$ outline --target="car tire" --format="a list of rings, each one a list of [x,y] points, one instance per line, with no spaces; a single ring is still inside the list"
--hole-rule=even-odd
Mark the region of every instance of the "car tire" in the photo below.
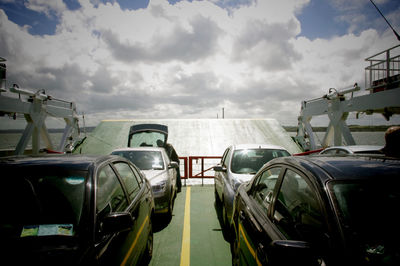
[[[227,229],[228,221],[226,208],[224,202],[222,202],[222,212],[223,226],[226,230]]]
[[[223,199],[221,204],[222,206],[222,212],[223,224],[224,228],[228,230],[229,228],[230,230],[230,225],[227,214],[227,209],[225,204],[225,200]]]
[[[215,202],[217,207],[220,208],[222,207],[222,203],[220,199],[215,185],[214,186]]]
[[[222,225],[224,233],[224,235],[227,241],[230,242],[232,241],[233,234],[232,229],[229,222],[225,205],[223,200],[222,204],[221,202],[222,208]]]
[[[175,195],[174,197],[173,191],[171,188],[170,203],[169,201],[167,216],[171,218],[172,218],[174,203]]]

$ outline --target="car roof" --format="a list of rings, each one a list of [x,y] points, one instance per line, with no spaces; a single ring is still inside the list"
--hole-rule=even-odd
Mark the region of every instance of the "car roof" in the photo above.
[[[0,158],[0,166],[16,166],[20,167],[29,166],[56,167],[54,166],[68,167],[69,169],[82,170],[88,170],[92,165],[99,164],[103,162],[113,158],[117,158],[117,156],[111,155],[75,155],[65,154],[63,155],[47,155],[15,156],[11,156]]]
[[[166,150],[162,147],[148,147],[144,146],[146,147],[134,147],[124,148],[120,148],[113,150],[113,152],[122,151],[161,151]]]
[[[300,156],[280,157],[270,161],[269,165],[273,163],[281,163],[299,166],[311,172],[323,182],[330,179],[333,180],[348,180],[379,179],[384,177],[382,176],[400,178],[400,159],[397,159],[383,156],[361,155],[326,156],[319,155],[317,156]]]
[[[352,152],[356,152],[371,151],[375,151],[380,150],[384,147],[383,146],[373,145],[349,145],[345,146],[334,146],[326,148],[324,151],[326,150],[337,149],[343,149],[348,150]]]
[[[286,150],[284,147],[276,145],[269,144],[265,144],[259,143],[260,144],[254,143],[249,143],[247,144],[240,144],[232,145],[232,146],[234,150],[249,149],[273,149]]]

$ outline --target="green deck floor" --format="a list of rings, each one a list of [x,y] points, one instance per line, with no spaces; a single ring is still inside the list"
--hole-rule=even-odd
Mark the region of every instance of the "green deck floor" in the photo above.
[[[209,266],[216,265],[220,266],[227,265],[231,265],[231,256],[229,243],[225,241],[221,227],[214,204],[214,186],[190,186],[190,265],[194,266],[199,265],[205,265]],[[185,186],[177,196],[172,218],[169,222],[161,217],[156,217],[157,221],[154,222],[155,231],[154,234],[154,244],[153,257],[149,265],[177,265],[188,266],[188,264],[181,264],[182,241],[184,226],[185,226],[184,217],[187,188]]]

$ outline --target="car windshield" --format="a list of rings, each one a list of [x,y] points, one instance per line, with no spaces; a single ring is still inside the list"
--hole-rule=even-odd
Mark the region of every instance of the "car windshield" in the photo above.
[[[159,151],[144,151],[137,150],[133,151],[116,151],[111,154],[113,154],[121,156],[126,158],[132,162],[134,164],[141,170],[164,170],[164,165],[161,152]]]
[[[0,235],[7,238],[12,237],[60,235],[66,235],[71,236],[75,235],[77,227],[80,223],[84,201],[85,184],[87,172],[83,171],[73,171],[63,168],[54,168],[37,171],[33,168],[26,168],[22,169],[16,170],[6,178],[3,176],[0,192],[0,198],[3,206],[2,213],[2,218],[0,222]]]
[[[235,150],[233,154],[231,169],[232,172],[238,174],[255,174],[264,164],[273,159],[278,157],[291,156],[288,152],[284,150],[272,149],[243,149],[239,150]]]
[[[350,181],[348,182],[334,182],[330,184],[330,189],[338,210],[340,220],[343,227],[348,248],[363,252],[359,255],[367,265],[399,265],[400,246],[398,240],[400,236],[400,219],[397,211],[400,204],[400,192],[399,188],[400,184],[399,177],[389,181],[386,178],[384,182],[367,181],[359,182]]]

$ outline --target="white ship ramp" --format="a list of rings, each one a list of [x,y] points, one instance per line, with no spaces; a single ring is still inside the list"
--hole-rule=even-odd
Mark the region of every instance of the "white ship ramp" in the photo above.
[[[174,146],[179,156],[221,156],[226,148],[230,145],[234,144],[257,143],[280,145],[288,150],[291,154],[301,152],[297,145],[294,143],[289,135],[275,119],[176,119],[154,120],[106,120],[102,121],[77,149],[74,153],[91,154],[110,154],[113,149],[127,147],[129,132],[131,125],[151,123],[167,125],[169,131],[168,142]]]

